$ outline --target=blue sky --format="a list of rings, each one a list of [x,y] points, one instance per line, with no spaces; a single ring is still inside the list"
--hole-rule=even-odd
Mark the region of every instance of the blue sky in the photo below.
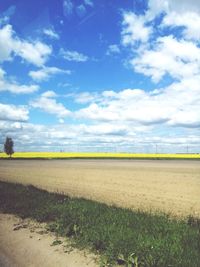
[[[158,152],[200,152],[200,16],[200,5],[199,1],[176,0],[122,1],[90,0],[28,1],[22,0],[14,1],[2,0],[0,4],[0,144],[2,148],[6,136],[11,136],[15,143],[15,151],[22,151],[94,151],[155,152],[157,146]]]

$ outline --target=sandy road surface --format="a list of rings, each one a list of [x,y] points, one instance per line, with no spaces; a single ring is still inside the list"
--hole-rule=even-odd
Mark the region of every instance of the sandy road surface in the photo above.
[[[83,197],[124,207],[129,207],[134,209],[155,210],[159,210],[176,215],[184,215],[192,214],[200,217],[200,161],[153,160],[0,160],[0,180],[30,184],[52,191],[56,191],[63,192],[72,196]]]
[[[10,215],[0,214],[0,266],[3,267],[97,267],[98,265],[94,260],[94,255],[89,254],[85,254],[84,251],[79,251],[75,249],[71,250],[71,249],[64,246],[68,243],[64,242],[60,245],[54,246],[50,246],[55,239],[55,235],[49,233],[41,234],[40,232],[44,231],[45,228],[38,224],[32,221],[27,222],[27,220],[23,221],[15,216]],[[28,227],[16,231],[12,231],[17,223],[28,225]]]

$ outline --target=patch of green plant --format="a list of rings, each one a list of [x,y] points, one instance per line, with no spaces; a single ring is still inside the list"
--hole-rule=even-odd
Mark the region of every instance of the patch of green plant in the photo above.
[[[60,240],[54,240],[51,245],[52,246],[54,246],[62,244],[62,241]]]
[[[100,255],[100,266],[113,266],[120,263],[122,266],[135,267],[200,267],[200,219],[191,217],[186,220],[180,219],[173,219],[164,214],[153,214],[110,206],[93,201],[82,199],[71,198],[64,195],[57,194],[38,189],[32,186],[25,186],[18,184],[13,184],[0,182],[0,212],[15,214],[23,218],[32,218],[42,222],[48,222],[47,226],[48,230],[56,233],[57,235],[69,237],[72,245],[81,248],[87,248]]]

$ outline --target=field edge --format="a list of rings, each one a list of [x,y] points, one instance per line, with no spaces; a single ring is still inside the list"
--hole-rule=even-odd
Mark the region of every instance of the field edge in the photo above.
[[[79,248],[89,248],[102,256],[101,260],[111,264],[120,262],[125,265],[132,262],[137,261],[138,266],[143,266],[142,263],[149,267],[162,266],[167,266],[171,265],[184,267],[191,263],[195,266],[199,266],[200,262],[199,248],[200,244],[200,220],[189,216],[187,220],[173,219],[163,213],[161,214],[149,214],[145,212],[138,211],[138,212],[106,205],[98,202],[84,199],[71,198],[65,195],[52,193],[37,188],[30,185],[26,186],[19,184],[0,182],[0,211],[17,215],[23,218],[29,217],[37,220],[41,222],[49,222],[49,231],[53,231],[60,235],[70,237],[73,245]]]

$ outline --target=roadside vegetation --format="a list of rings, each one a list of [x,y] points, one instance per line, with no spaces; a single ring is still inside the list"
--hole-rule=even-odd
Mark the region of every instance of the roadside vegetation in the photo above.
[[[52,193],[30,186],[0,182],[0,212],[14,214],[24,218],[30,218],[35,219],[40,222],[46,222],[48,230],[54,232],[59,235],[68,237],[72,245],[82,249],[86,248],[100,255],[100,266],[115,266],[115,264],[131,267],[165,267],[169,266],[180,267],[200,267],[200,219],[191,217],[184,219],[175,219],[163,214],[153,214],[114,207],[88,200],[71,198],[65,195]]]

